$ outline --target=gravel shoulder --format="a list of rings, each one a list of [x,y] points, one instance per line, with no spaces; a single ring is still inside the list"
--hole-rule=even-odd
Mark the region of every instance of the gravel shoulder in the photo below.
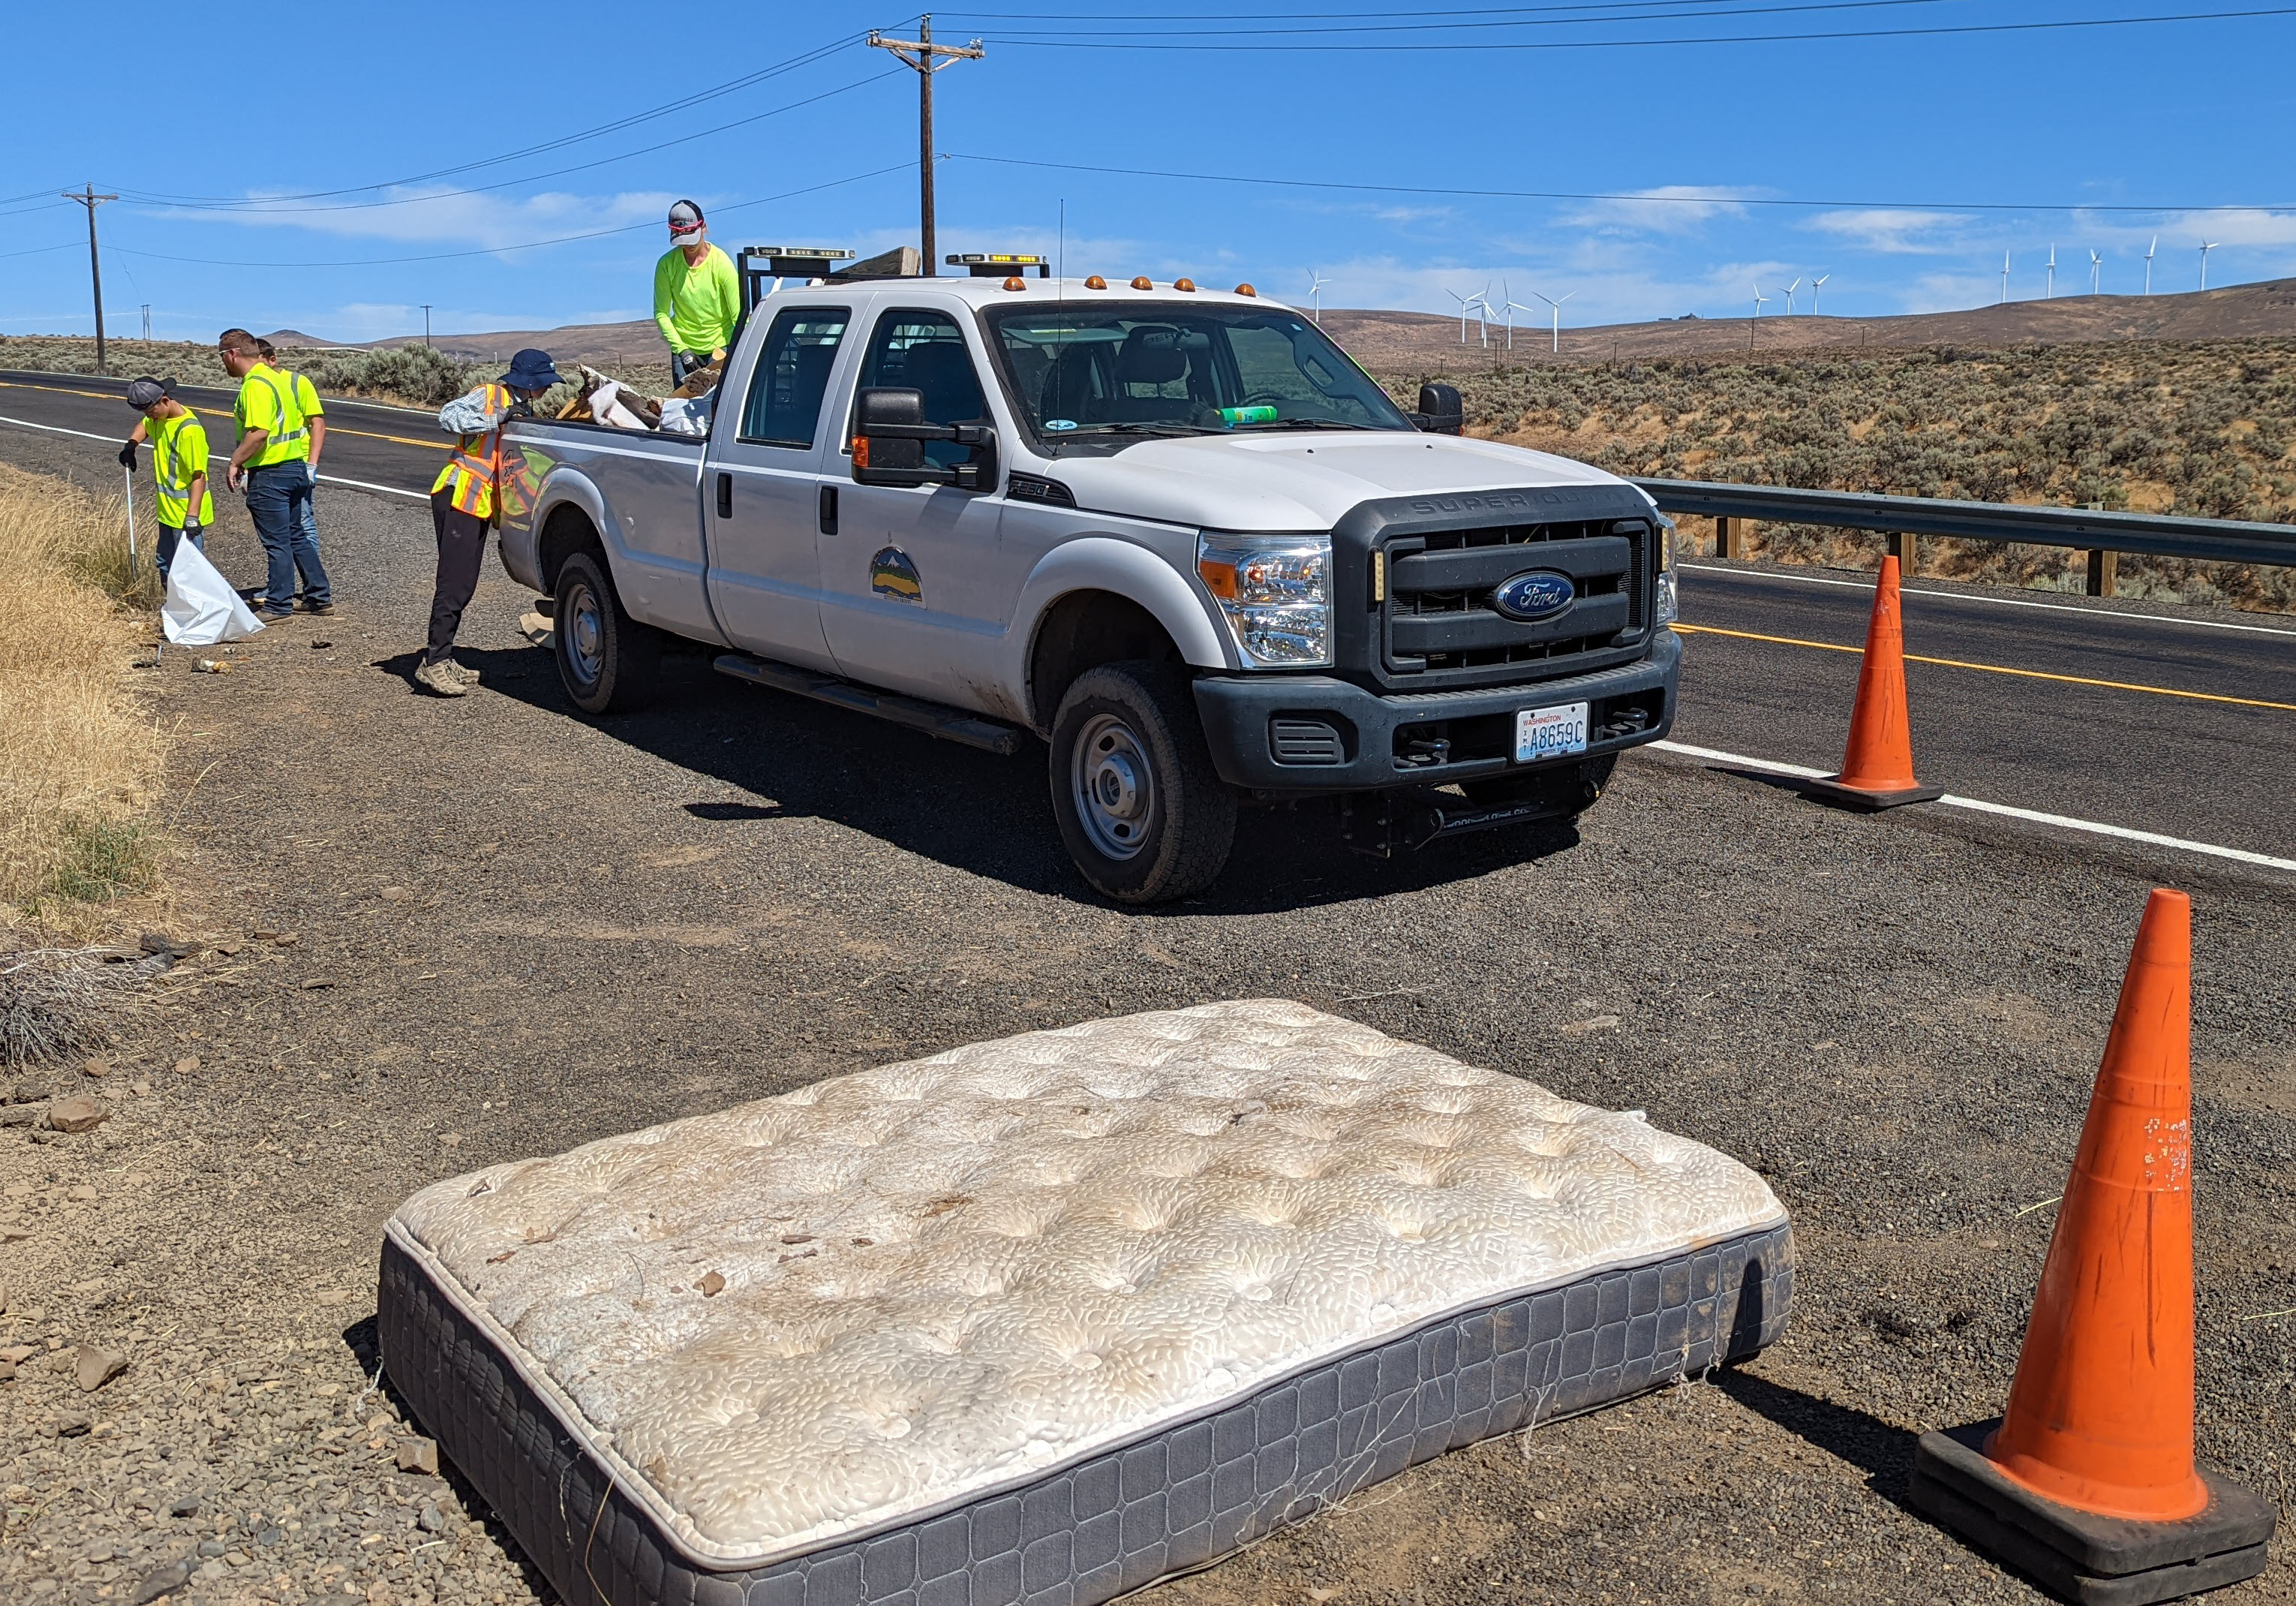
[[[525,1602],[543,1586],[452,1467],[427,1471],[372,1348],[380,1224],[404,1197],[437,1178],[1018,1029],[1231,996],[1287,996],[1716,1144],[1761,1169],[1797,1217],[1801,1299],[1784,1341],[1748,1367],[1427,1464],[1157,1594],[1176,1602],[1515,1601],[2030,1602],[2041,1598],[1904,1508],[1914,1434],[1998,1410],[2146,887],[2180,885],[2195,897],[2202,1448],[2291,1512],[2296,1469],[2296,880],[1931,811],[1858,819],[1665,755],[1636,756],[1579,831],[1472,839],[1390,864],[1348,857],[1321,815],[1249,815],[1230,879],[1210,897],[1152,914],[1120,913],[1086,897],[1058,848],[1038,752],[1004,761],[726,681],[698,657],[673,659],[659,709],[599,725],[572,716],[547,659],[515,632],[529,596],[490,565],[463,636],[485,684],[455,703],[420,695],[407,681],[429,595],[430,529],[416,503],[332,491],[320,510],[340,613],[268,629],[211,676],[173,651],[154,677],[156,712],[176,733],[170,818],[185,987],[88,1077],[70,1067],[16,1093],[92,1094],[113,1114],[82,1135],[0,1125],[0,1342],[21,1353],[1,1394],[0,1598],[125,1602],[174,1565],[187,1601]],[[110,483],[100,447],[10,440],[12,461]],[[235,497],[212,548],[234,579],[260,573]],[[2288,1538],[2266,1577],[2215,1597],[2241,1603],[2296,1599]],[[126,1360],[92,1392],[75,1376],[84,1346]]]

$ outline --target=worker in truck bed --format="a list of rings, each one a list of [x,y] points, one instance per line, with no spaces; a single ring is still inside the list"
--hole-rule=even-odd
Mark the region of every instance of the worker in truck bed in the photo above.
[[[681,199],[671,207],[668,220],[673,245],[656,264],[652,315],[670,350],[673,385],[682,385],[690,373],[723,360],[741,313],[741,291],[737,273],[728,255],[708,240],[704,217],[697,202]]]

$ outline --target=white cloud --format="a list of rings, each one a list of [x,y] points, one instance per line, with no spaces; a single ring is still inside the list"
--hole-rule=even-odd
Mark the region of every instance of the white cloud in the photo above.
[[[1901,310],[1908,314],[1965,310],[1994,303],[2000,299],[2000,281],[1997,273],[1990,275],[1942,273],[1921,276],[1913,286],[1901,293]]]
[[[1636,192],[1632,198],[1608,200],[1588,203],[1558,219],[1563,225],[1599,230],[1605,233],[1682,234],[1695,233],[1713,218],[1743,217],[1747,209],[1738,201],[1753,192],[1741,188],[1723,186],[1666,185]]]
[[[1960,237],[1974,220],[1969,215],[1950,212],[1883,209],[1857,209],[1820,213],[1805,220],[1805,227],[1832,235],[1851,248],[1888,254],[1939,254],[1961,249]]]

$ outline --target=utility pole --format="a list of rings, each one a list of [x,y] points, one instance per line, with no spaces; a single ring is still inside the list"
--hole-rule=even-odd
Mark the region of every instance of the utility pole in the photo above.
[[[431,344],[430,320],[431,304],[421,304],[425,315],[424,343],[426,348],[430,348]]]
[[[141,304],[142,324],[142,340],[149,344],[152,338],[151,315],[151,304]]]
[[[97,194],[90,183],[83,193],[62,193],[62,198],[84,205],[87,212],[89,244],[97,349],[97,367],[99,374],[108,373],[95,213],[98,204],[118,200],[117,194]]]
[[[932,80],[935,74],[959,59],[980,59],[986,53],[978,37],[964,47],[937,45],[932,42],[930,12],[922,16],[919,40],[910,41],[886,38],[873,29],[866,41],[871,47],[886,49],[918,73],[920,81],[921,206],[922,273],[927,276],[937,275],[939,262],[936,240]]]

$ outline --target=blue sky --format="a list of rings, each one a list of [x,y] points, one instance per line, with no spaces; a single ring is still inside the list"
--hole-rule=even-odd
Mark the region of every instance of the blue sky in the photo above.
[[[1007,11],[936,13],[938,38],[985,37],[988,54],[937,79],[942,250],[1055,250],[1064,202],[1069,271],[1235,281],[1304,302],[1311,269],[1324,276],[1324,305],[1450,310],[1450,296],[1504,286],[1541,326],[1553,295],[1572,325],[1675,315],[1743,315],[1759,283],[1780,314],[1786,281],[1824,274],[1824,312],[1871,315],[1971,306],[1997,299],[2007,250],[2013,297],[2039,296],[2052,244],[2059,293],[2086,292],[2094,250],[2107,293],[2136,293],[2156,234],[2155,290],[2194,289],[2206,238],[2211,285],[2296,274],[2295,142],[2296,14],[2136,26],[1872,37],[1879,30],[1961,29],[2268,7],[2264,0],[1662,0],[1410,12],[1359,0],[1312,14],[1292,0],[1250,0],[1225,15],[1201,3],[982,0]],[[871,26],[908,36],[915,16],[857,6],[630,6],[565,0],[474,26],[470,8],[405,0],[391,8],[207,6],[185,60],[168,62],[165,29],[120,28],[95,92],[69,64],[89,47],[84,15],[28,6],[7,24],[15,56],[59,67],[17,78],[0,192],[0,332],[87,332],[92,325],[82,209],[47,196],[86,181],[124,198],[100,209],[110,330],[133,334],[147,302],[160,337],[205,339],[228,323],[354,340],[421,331],[425,301],[440,332],[643,317],[668,201],[700,200],[722,245],[787,242],[876,250],[916,240],[914,76],[857,40]],[[276,86],[236,83],[227,64],[242,51]],[[1145,171],[1293,181],[1286,186],[1141,176]],[[755,80],[673,112],[654,110],[748,77]]]

